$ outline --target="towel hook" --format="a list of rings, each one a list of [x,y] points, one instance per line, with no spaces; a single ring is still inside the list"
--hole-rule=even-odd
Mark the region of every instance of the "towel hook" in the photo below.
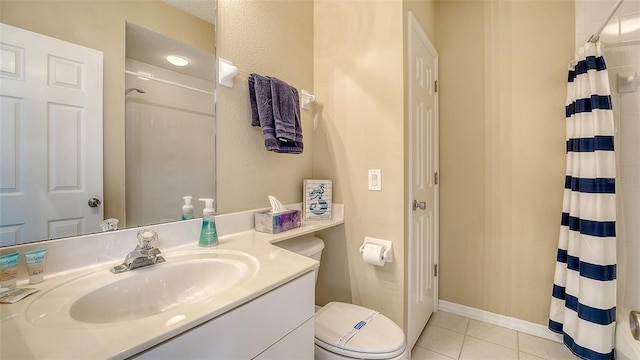
[[[218,83],[221,85],[232,88],[233,86],[233,80],[238,73],[239,72],[238,67],[234,66],[232,62],[222,58],[219,58],[218,65]]]
[[[301,89],[301,107],[304,109],[309,109],[311,104],[311,103],[315,102],[315,95],[311,94],[308,90]]]

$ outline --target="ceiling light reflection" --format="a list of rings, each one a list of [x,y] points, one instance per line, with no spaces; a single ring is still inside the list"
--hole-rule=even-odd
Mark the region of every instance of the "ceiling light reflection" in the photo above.
[[[179,67],[185,66],[189,64],[189,60],[181,56],[174,55],[170,55],[165,58],[170,62],[170,63],[176,66],[181,66]]]

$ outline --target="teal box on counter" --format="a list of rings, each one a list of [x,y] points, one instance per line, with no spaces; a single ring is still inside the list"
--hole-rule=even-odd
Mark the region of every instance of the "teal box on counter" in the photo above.
[[[297,210],[288,210],[280,213],[273,213],[269,211],[256,213],[254,218],[256,231],[274,234],[300,227],[301,225],[301,211]]]

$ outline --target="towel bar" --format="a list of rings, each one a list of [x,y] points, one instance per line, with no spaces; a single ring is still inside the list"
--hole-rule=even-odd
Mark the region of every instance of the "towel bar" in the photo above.
[[[239,74],[243,75],[247,79],[249,75],[243,72],[239,71],[238,67],[233,65],[234,64],[230,61],[222,58],[218,58],[218,83],[223,86],[232,88],[234,78]],[[303,89],[300,90],[301,104],[302,109],[309,109],[311,103],[315,102],[315,96],[308,91]]]

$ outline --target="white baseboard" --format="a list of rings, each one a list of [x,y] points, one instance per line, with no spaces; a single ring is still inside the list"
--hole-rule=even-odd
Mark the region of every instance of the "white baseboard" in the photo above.
[[[511,317],[506,316],[462,305],[442,300],[438,300],[438,310],[466,317],[472,319],[503,327],[531,335],[562,343],[562,336],[549,330],[546,326]]]

